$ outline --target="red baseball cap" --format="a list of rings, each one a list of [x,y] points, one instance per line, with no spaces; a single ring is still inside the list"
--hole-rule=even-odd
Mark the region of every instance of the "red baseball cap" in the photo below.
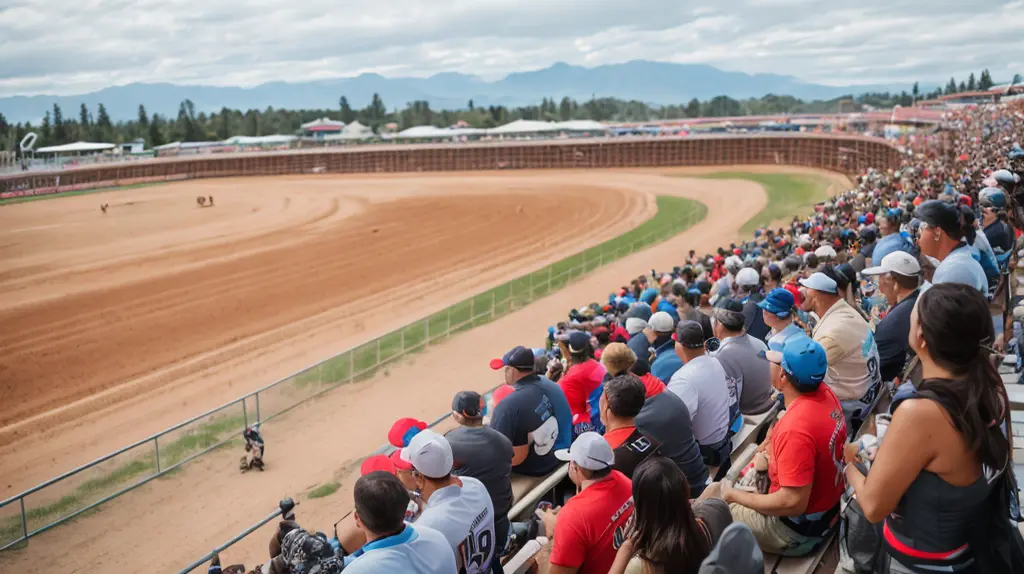
[[[372,472],[379,471],[387,472],[391,474],[395,474],[395,466],[389,457],[384,455],[373,455],[364,460],[360,468],[360,473],[362,477]]]
[[[412,418],[401,418],[396,421],[388,433],[388,442],[393,446],[400,449],[404,447],[408,446],[413,437],[428,426],[425,422]]]
[[[388,458],[396,471],[410,471],[415,469],[412,463],[405,461],[401,459],[401,449],[398,449],[391,454]]]
[[[797,284],[791,283],[787,283],[782,287],[793,295],[795,302],[796,306],[801,306],[803,301],[803,296]]]
[[[515,391],[515,388],[510,385],[505,384],[501,386],[494,391],[491,396],[492,397],[493,405],[495,406],[500,403],[503,399]]]

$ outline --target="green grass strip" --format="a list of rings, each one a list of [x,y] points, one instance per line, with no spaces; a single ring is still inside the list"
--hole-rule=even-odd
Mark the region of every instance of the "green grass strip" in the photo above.
[[[126,190],[164,184],[169,182],[149,182],[133,184],[121,186],[115,186],[92,189],[71,191],[9,198],[5,199],[0,199],[0,206],[14,204],[51,199],[114,191]]]
[[[766,206],[740,229],[744,233],[751,233],[756,229],[784,219],[799,215],[806,215],[808,209],[817,203],[828,199],[828,189],[833,182],[823,176],[777,173],[779,174],[741,172],[718,172],[697,177],[704,179],[729,180],[745,180],[760,184],[766,190],[767,200]],[[680,177],[694,177],[684,175]]]
[[[316,487],[312,489],[308,495],[309,499],[323,498],[336,492],[341,487],[340,483],[332,481]]]

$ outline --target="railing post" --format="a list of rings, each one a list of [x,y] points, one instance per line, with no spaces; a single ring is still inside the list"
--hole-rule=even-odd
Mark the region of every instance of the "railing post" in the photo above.
[[[490,313],[492,320],[495,316],[496,310],[495,306],[496,300],[496,292],[492,290],[491,297],[491,311]]]
[[[160,474],[162,469],[160,460],[159,439],[159,435],[154,438],[155,455],[156,463],[156,470],[158,475]]]
[[[256,419],[256,422],[259,423],[261,422],[260,406],[260,396],[258,390],[255,394]]]
[[[470,299],[470,321],[471,325],[474,321],[475,317],[475,297],[474,297]]]
[[[241,400],[242,405],[244,425],[243,430],[248,427],[248,415],[247,410],[246,399],[243,395],[242,402]]]
[[[430,316],[423,320],[425,321],[425,340],[424,347],[428,346],[430,342]]]
[[[376,361],[374,367],[375,369],[380,366],[381,350],[381,337],[376,338]]]
[[[27,513],[26,513],[24,497],[23,496],[20,500],[21,515],[22,521],[22,527],[24,540],[27,541],[28,539]]]
[[[349,350],[349,382],[350,383],[354,381],[354,364],[355,358],[353,350]]]

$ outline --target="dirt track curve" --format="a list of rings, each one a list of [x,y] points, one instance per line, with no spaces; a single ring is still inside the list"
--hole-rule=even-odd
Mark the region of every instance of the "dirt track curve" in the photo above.
[[[381,442],[387,427],[399,415],[430,419],[446,409],[452,393],[463,388],[486,389],[497,383],[485,360],[518,343],[528,343],[569,306],[600,297],[626,277],[679,262],[686,249],[708,250],[737,237],[737,229],[764,206],[764,192],[752,183],[663,177],[662,171],[552,172],[391,177],[291,178],[197,182],[33,203],[0,209],[0,322],[18,326],[0,333],[0,372],[6,392],[21,397],[1,407],[9,428],[35,429],[0,448],[7,495],[68,468],[458,300],[633,227],[653,214],[655,194],[672,194],[699,199],[710,208],[705,221],[673,240],[615,263],[526,308],[432,348],[377,379],[340,390],[267,426],[273,472],[242,476],[234,469],[238,453],[218,452],[106,505],[99,513],[33,539],[27,549],[0,555],[0,571],[167,571],[179,567],[262,516],[284,495],[298,496],[317,483],[340,479],[343,489],[324,500],[303,500],[300,517],[313,528],[326,529],[350,504],[352,463]],[[241,558],[265,554],[265,536],[259,532],[231,552]],[[197,209],[194,195],[216,195],[215,209]],[[99,196],[113,206],[105,218],[98,212]],[[40,432],[33,421],[63,421]],[[53,557],[52,543],[62,546],[61,556]]]

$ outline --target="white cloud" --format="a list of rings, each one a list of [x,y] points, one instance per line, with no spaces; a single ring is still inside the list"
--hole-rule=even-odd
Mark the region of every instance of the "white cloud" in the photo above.
[[[941,80],[989,67],[998,80],[1022,68],[1024,48],[1024,1],[864,0],[851,5],[822,0],[632,0],[381,0],[4,0],[0,2],[0,95],[44,93],[71,94],[134,81],[249,86],[268,81],[298,81],[348,76],[368,70],[390,76],[425,76],[444,71],[470,73],[493,79],[511,72],[540,68],[559,61],[590,66],[639,59],[711,64],[727,70],[794,75],[807,81],[837,85]]]

